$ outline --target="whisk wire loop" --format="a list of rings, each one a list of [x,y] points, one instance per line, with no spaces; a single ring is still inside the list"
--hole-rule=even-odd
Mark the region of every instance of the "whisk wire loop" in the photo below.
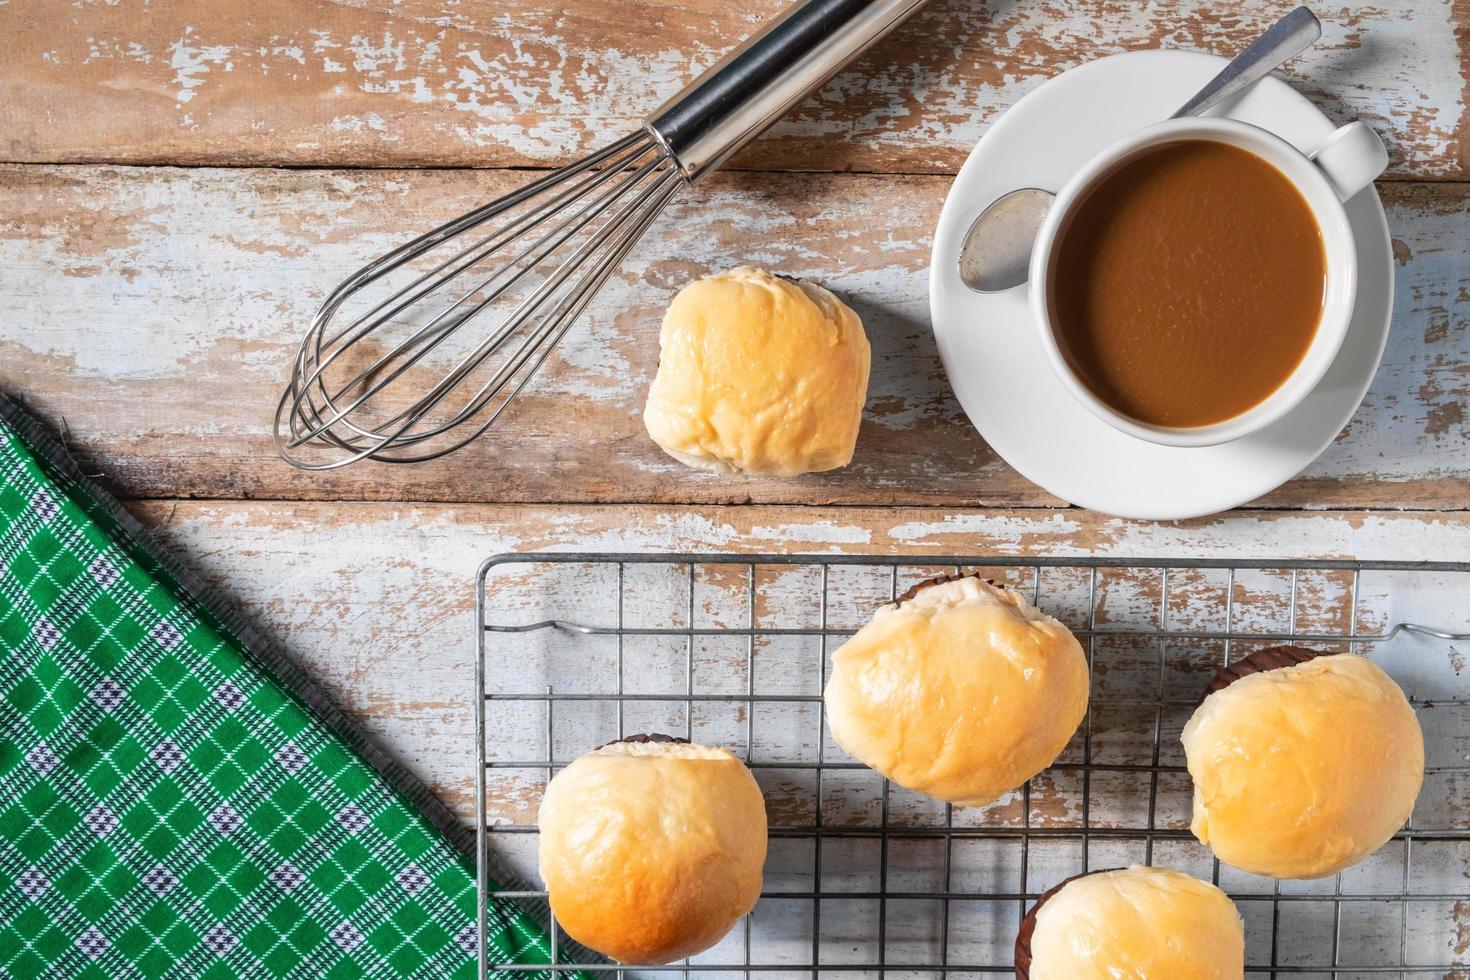
[[[421,462],[454,451],[486,430],[545,364],[550,353],[638,239],[686,181],[665,149],[643,130],[418,237],[357,270],[326,298],[297,351],[289,383],[278,404],[273,435],[277,450],[291,464],[305,470],[326,470],[370,457],[389,462]],[[483,335],[457,347],[450,342],[468,321],[497,305],[509,311]],[[415,376],[448,355],[447,371],[426,387]],[[467,431],[451,432],[488,411],[488,416]],[[413,275],[399,286],[392,281],[405,271]]]
[[[311,414],[317,421],[316,428],[296,434],[291,444],[295,448],[340,423],[365,438],[395,438],[418,441],[403,434],[431,408],[525,318],[510,318],[447,378],[414,407],[380,423],[372,432],[353,423],[351,412],[392,383],[447,339],[458,325],[489,305],[527,276],[543,258],[601,214],[623,191],[617,190],[597,206],[574,212],[536,241],[484,277],[395,348],[373,362],[323,400],[330,404],[358,387],[363,389],[356,399],[323,418],[313,402]],[[543,211],[523,216],[503,233],[486,237],[419,278],[409,289],[428,276],[455,264],[455,270],[394,306],[354,335],[354,341],[382,326],[390,317],[429,291],[441,289],[467,269],[491,255],[520,234],[532,231],[578,194],[591,190],[619,173],[615,169],[595,173],[581,185],[556,197]],[[304,386],[303,397],[310,399],[322,374],[347,347],[340,346],[316,367]],[[467,309],[465,304],[516,267],[521,270]],[[402,362],[368,388],[366,382],[397,357]],[[395,433],[382,436],[382,430],[407,418],[409,422]],[[642,174],[623,184],[624,188],[634,185]],[[454,425],[463,419],[462,414],[444,425]],[[386,305],[382,303],[357,323]]]

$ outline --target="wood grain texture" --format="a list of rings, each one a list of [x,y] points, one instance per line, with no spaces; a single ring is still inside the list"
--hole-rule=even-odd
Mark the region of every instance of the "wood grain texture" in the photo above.
[[[925,508],[651,507],[513,507],[509,505],[336,504],[329,502],[150,501],[133,509],[201,577],[233,601],[252,625],[281,645],[375,738],[379,738],[462,815],[473,813],[473,577],[480,562],[500,551],[624,551],[817,552],[913,555],[1114,555],[1125,557],[1264,558],[1303,555],[1401,560],[1462,558],[1470,552],[1470,516],[1436,514],[1244,513],[1169,525],[1127,522],[1078,511],[1039,514],[1032,511],[963,511],[942,514]],[[1271,626],[1281,607],[1264,599],[1288,585],[1290,578],[1262,573],[1259,580],[1241,579],[1239,626]],[[850,607],[834,606],[832,624],[864,620],[878,597],[855,594]],[[1451,678],[1464,668],[1463,651],[1435,648],[1427,665]],[[568,612],[606,603],[606,588],[594,594],[563,594],[553,600]],[[1129,616],[1129,579],[1117,578],[1111,621]],[[1326,575],[1303,586],[1322,589],[1328,608],[1341,583]],[[507,585],[497,602],[515,602],[517,596]],[[796,613],[761,606],[761,617]],[[1126,650],[1116,655],[1122,678]],[[1188,600],[1192,586],[1175,582]],[[1464,614],[1458,606],[1435,615]]]
[[[689,79],[787,5],[785,1],[668,3],[661,0],[358,0],[354,2],[275,0],[210,5],[206,16],[192,0],[105,3],[88,0],[14,0],[1,6],[0,153],[7,160],[229,164],[546,166],[572,159],[631,129]],[[1106,0],[1085,4],[1014,0],[936,0],[734,162],[736,167],[885,172],[953,172],[997,115],[1051,75],[1102,55],[1160,46],[1233,54],[1283,9],[1264,0]],[[1372,121],[1392,144],[1394,176],[1461,179],[1467,174],[1466,13],[1464,0],[1386,0],[1316,8],[1327,26],[1323,42],[1287,70],[1293,82],[1337,117]]]
[[[537,383],[491,436],[440,462],[408,467],[361,465],[331,474],[301,474],[279,462],[269,444],[269,420],[299,334],[330,284],[415,231],[513,187],[525,174],[469,171],[310,171],[14,166],[0,170],[0,257],[9,271],[6,316],[0,319],[0,384],[67,433],[89,469],[106,472],[126,495],[149,497],[515,501],[1053,506],[1059,502],[1023,479],[992,453],[964,418],[942,373],[929,328],[927,287],[930,235],[950,181],[939,176],[725,175],[674,206],[573,332]],[[832,286],[862,314],[874,348],[874,371],[856,459],[846,470],[794,480],[733,478],[692,471],[670,460],[647,439],[639,413],[657,362],[657,325],[671,293],[695,276],[752,261]],[[1470,432],[1464,410],[1470,377],[1470,187],[1452,184],[1388,184],[1384,189],[1398,262],[1395,324],[1383,366],[1362,409],[1336,443],[1302,477],[1258,502],[1262,506],[1464,509],[1470,474]]]
[[[158,501],[135,504],[133,510],[184,561],[231,601],[260,632],[281,644],[367,731],[387,745],[462,815],[473,813],[473,577],[483,559],[505,550],[850,553],[908,555],[1022,555],[1224,558],[1351,557],[1382,560],[1455,559],[1470,554],[1470,515],[1259,512],[1162,525],[1115,520],[1084,512],[968,511],[941,513],[925,508],[878,508],[433,505]],[[1266,626],[1281,609],[1262,598],[1289,585],[1289,577],[1263,575],[1260,582],[1241,580],[1241,625]],[[1465,665],[1460,651],[1436,648],[1424,667],[1452,680]],[[1118,580],[1110,623],[1131,616],[1127,576]],[[881,598],[856,596],[847,615],[856,625]],[[572,610],[606,596],[569,594],[556,599]],[[1330,608],[1336,580],[1326,575],[1306,587],[1322,589]],[[1459,606],[1435,614],[1464,616]],[[498,601],[516,601],[508,589]],[[1120,677],[1127,667],[1118,651]]]

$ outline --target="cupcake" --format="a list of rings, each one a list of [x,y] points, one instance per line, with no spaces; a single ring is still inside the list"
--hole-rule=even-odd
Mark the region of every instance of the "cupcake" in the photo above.
[[[836,651],[824,696],[832,737],[851,755],[902,786],[962,806],[979,806],[996,800],[1054,762],[1078,728],[1087,710],[1089,675],[1085,654],[1069,629],[1034,607],[1019,593],[971,575],[933,579],[916,586],[898,600],[877,610],[871,621]]]
[[[758,901],[766,849],[766,817],[762,795],[748,768],[729,751],[659,735],[642,735],[605,745],[578,758],[549,782],[538,814],[540,869],[552,911],[565,933],[578,942],[621,963],[662,964],[696,954],[718,942]]]
[[[1240,980],[1244,975],[1244,933],[1242,920],[1233,902],[1218,887],[1173,870],[1136,866],[1079,875],[1042,894],[1023,920],[1015,945],[1015,969],[1017,980],[1116,980],[1120,978],[1158,978],[1164,980]]]
[[[1424,744],[1417,716],[1400,688],[1379,666],[1358,655],[1323,653],[1299,647],[1281,646],[1260,651],[1219,671],[1181,736],[1194,789],[1192,832],[1224,862],[1248,872],[1280,878],[1319,878],[1354,865],[1384,845],[1408,820],[1423,779]]]

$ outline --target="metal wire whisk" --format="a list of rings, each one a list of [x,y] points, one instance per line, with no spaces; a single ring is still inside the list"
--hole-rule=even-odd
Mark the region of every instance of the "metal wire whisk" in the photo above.
[[[713,170],[921,5],[924,0],[803,0],[736,49],[651,116],[640,131],[406,243],[360,269],[334,289],[316,314],[296,354],[288,384],[277,406],[273,435],[277,450],[288,463],[305,470],[329,470],[366,458],[403,464],[434,459],[460,448],[489,429],[540,369],[558,343],[675,193]],[[460,331],[466,323],[491,308],[503,315],[483,330]]]

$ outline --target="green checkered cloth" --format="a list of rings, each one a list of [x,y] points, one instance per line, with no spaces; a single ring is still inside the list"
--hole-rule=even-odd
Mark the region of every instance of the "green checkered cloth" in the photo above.
[[[0,977],[471,977],[476,963],[474,870],[441,807],[430,820],[427,799],[404,789],[326,707],[314,704],[285,664],[268,665],[204,598],[150,552],[129,518],[78,475],[69,460],[7,400],[0,400]],[[535,918],[516,907],[490,909],[492,956],[499,961],[547,962],[546,936]]]

